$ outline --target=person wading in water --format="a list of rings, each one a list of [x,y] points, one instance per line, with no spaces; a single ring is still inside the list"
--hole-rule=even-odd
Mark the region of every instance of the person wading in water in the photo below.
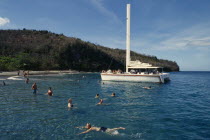
[[[37,86],[35,82],[32,86],[33,94],[36,94],[37,90]]]

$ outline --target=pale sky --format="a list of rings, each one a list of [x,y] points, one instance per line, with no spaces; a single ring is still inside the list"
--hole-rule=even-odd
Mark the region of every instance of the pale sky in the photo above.
[[[199,71],[201,70],[210,71],[210,0],[17,0],[0,0],[0,29],[25,29],[47,30],[56,33],[62,33],[67,36],[80,38],[85,41],[88,41],[108,47],[113,48],[125,49],[126,5],[129,1],[131,4],[131,50],[144,54],[157,56],[158,58],[176,61],[180,67],[181,71]]]

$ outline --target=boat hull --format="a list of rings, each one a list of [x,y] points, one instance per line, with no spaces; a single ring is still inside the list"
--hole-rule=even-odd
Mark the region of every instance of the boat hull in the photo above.
[[[101,73],[101,79],[104,81],[124,81],[141,82],[149,82],[160,83],[164,83],[168,80],[171,80],[169,79],[169,75],[168,73],[156,74],[151,74],[153,75],[147,74],[142,74],[144,75],[140,74],[113,74]]]

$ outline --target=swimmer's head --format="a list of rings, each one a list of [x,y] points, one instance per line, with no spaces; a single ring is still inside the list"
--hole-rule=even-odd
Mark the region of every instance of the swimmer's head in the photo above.
[[[99,94],[96,94],[95,98],[98,98],[99,96]]]
[[[112,93],[112,96],[115,96],[115,93]]]
[[[69,100],[68,98],[68,102],[71,103],[72,101],[71,97]]]
[[[87,123],[86,126],[87,129],[90,129],[91,128],[91,124],[89,123]]]

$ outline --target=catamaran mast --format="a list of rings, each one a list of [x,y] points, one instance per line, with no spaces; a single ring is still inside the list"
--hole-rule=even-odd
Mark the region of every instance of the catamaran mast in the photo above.
[[[128,72],[128,68],[130,61],[130,4],[127,4],[127,16],[126,23],[127,21],[126,28],[126,74]]]

